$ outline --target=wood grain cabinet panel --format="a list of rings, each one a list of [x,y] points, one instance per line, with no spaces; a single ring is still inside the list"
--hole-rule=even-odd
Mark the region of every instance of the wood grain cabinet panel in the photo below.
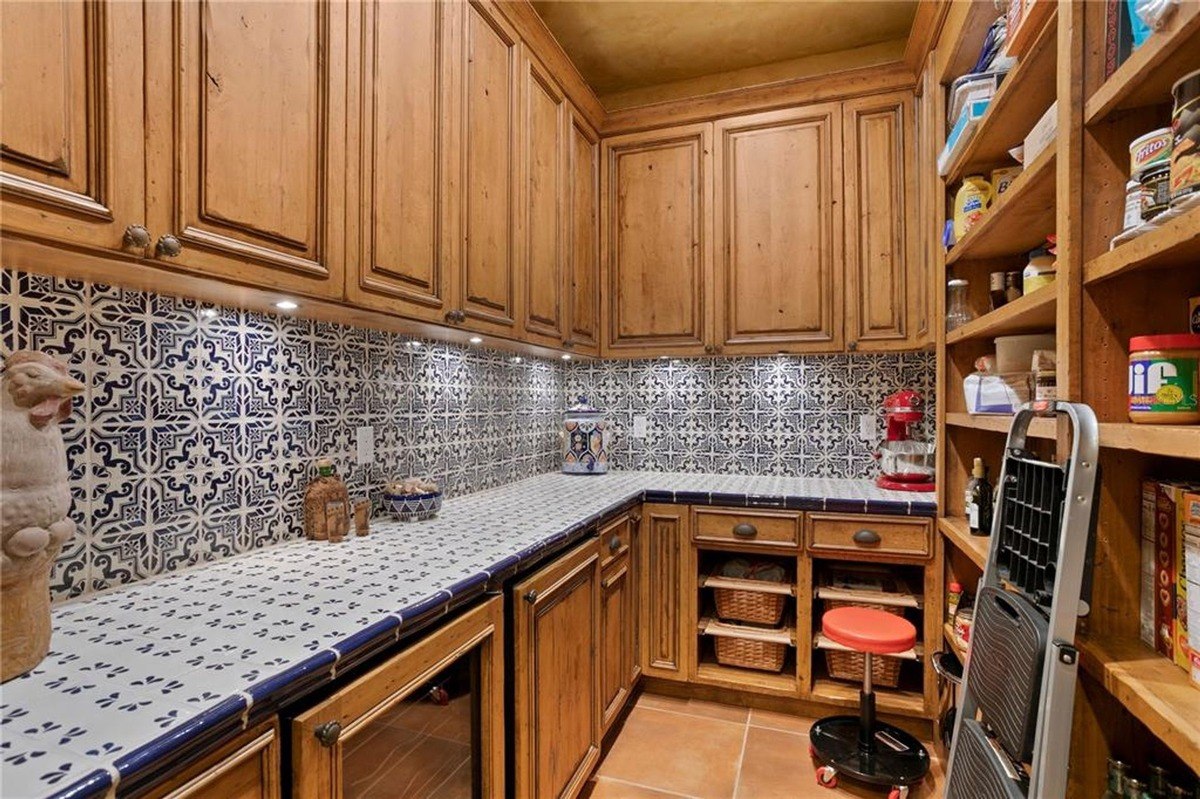
[[[523,111],[521,122],[523,141],[522,183],[523,191],[522,249],[523,329],[527,337],[554,346],[563,344],[563,308],[566,214],[567,101],[562,91],[548,72],[527,48],[523,48],[521,99]]]
[[[472,0],[466,6],[464,34],[465,44],[462,72],[465,92],[461,152],[463,166],[462,189],[462,220],[463,250],[461,262],[462,308],[470,325],[487,331],[511,333],[516,325],[517,270],[516,265],[519,230],[519,105],[521,52],[518,34],[493,4]]]
[[[603,728],[606,732],[619,715],[631,693],[636,675],[634,665],[634,615],[636,586],[631,571],[631,558],[627,553],[606,568],[602,576],[601,615],[601,703]]]
[[[345,188],[346,6],[332,1],[284,4],[187,0],[178,4],[147,4],[147,59],[149,122],[147,199],[155,234],[172,234],[183,247],[173,258],[169,249],[155,250],[171,266],[210,274],[232,281],[320,295],[341,296],[343,288],[343,209]]]
[[[604,345],[606,354],[647,354],[665,351],[680,355],[703,353],[709,339],[712,261],[710,223],[712,185],[711,152],[712,125],[698,124],[620,136],[604,140],[602,206],[606,233],[603,240],[607,291],[602,293],[607,330]]]
[[[687,506],[667,504],[648,504],[643,506],[641,526],[637,544],[638,612],[638,643],[641,672],[647,676],[686,682],[689,676],[688,642],[694,638],[685,627],[683,608],[687,607],[683,577],[690,549],[689,510]]]
[[[596,355],[600,352],[600,266],[599,229],[600,157],[599,136],[571,106],[568,115],[567,152],[568,161],[567,172],[568,188],[566,284],[567,302],[567,338],[564,344],[568,349]]]
[[[520,799],[554,799],[578,796],[599,758],[601,738],[600,665],[600,612],[601,604],[598,542],[593,538],[512,587],[514,643],[514,687],[515,795]]]
[[[909,312],[920,289],[917,271],[910,262],[914,259],[909,234],[912,224],[910,181],[915,180],[909,165],[914,157],[912,92],[895,92],[850,100],[843,104],[845,154],[845,247],[847,336],[849,349],[870,350],[911,349],[917,333]]]
[[[152,790],[148,795],[168,799],[277,799],[281,796],[280,741],[278,722],[273,718],[238,736],[215,752]]]
[[[452,233],[455,152],[453,136],[459,93],[454,79],[462,11],[461,3],[405,3],[367,2],[353,7],[349,24],[361,45],[352,54],[349,128],[357,146],[351,147],[348,205],[348,251],[358,268],[347,279],[347,297],[354,303],[441,323],[451,308],[454,241]]]
[[[0,34],[0,161],[0,192],[4,230],[44,241],[119,251],[127,225],[145,225],[142,63],[143,33],[141,3],[84,2],[80,0],[50,0],[36,3],[5,3]]]
[[[715,212],[717,303],[717,344],[726,352],[832,351],[842,349],[842,221],[841,217],[842,167],[841,117],[839,104],[826,104],[722,120],[716,123],[716,193]]]

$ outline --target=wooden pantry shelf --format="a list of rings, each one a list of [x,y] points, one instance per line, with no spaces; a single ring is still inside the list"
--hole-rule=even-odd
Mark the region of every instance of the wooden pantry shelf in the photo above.
[[[916,691],[886,688],[876,685],[875,692],[877,710],[884,712],[893,712],[907,715],[926,716],[923,693]],[[837,681],[825,678],[814,679],[811,694],[811,700],[847,707],[859,707],[861,684]]]
[[[1034,41],[1029,51],[1005,77],[989,105],[974,134],[949,168],[946,181],[947,185],[957,184],[963,176],[988,171],[996,166],[1011,164],[1009,149],[1021,143],[1040,118],[1055,100],[1055,71],[1057,48],[1057,14],[1055,10]]]
[[[1099,425],[1101,446],[1113,449],[1130,450],[1148,454],[1200,460],[1200,425],[1155,425],[1124,423],[1103,423]]]
[[[966,663],[968,649],[960,643],[957,637],[954,633],[952,623],[946,622],[943,626],[943,636],[947,644],[963,664]]]
[[[744,590],[761,593],[780,594],[791,596],[795,595],[794,585],[790,583],[780,583],[761,580],[753,580],[715,576],[704,576],[700,582],[701,587],[708,588],[720,588]]]
[[[1055,227],[1056,197],[1056,147],[1052,142],[1013,182],[981,219],[947,254],[946,261],[948,266],[962,260],[993,258],[1024,253],[1042,244]]]
[[[956,548],[965,554],[981,569],[985,568],[990,546],[990,536],[976,536],[971,534],[966,519],[942,517],[937,520],[939,529],[945,538]]]
[[[700,620],[698,627],[698,632],[703,635],[734,638],[765,643],[775,643],[796,646],[795,629],[787,626],[781,629],[765,628],[759,628],[722,622],[713,618],[705,617]]]
[[[1157,229],[1126,242],[1084,264],[1084,284],[1093,284],[1137,270],[1178,266],[1194,269],[1200,258],[1200,208],[1194,208]]]
[[[1135,640],[1119,640],[1096,636],[1078,638],[1082,667],[1192,769],[1200,771],[1200,690],[1190,684],[1188,674],[1169,660]]]
[[[1116,111],[1150,105],[1171,102],[1170,89],[1174,82],[1197,67],[1196,53],[1200,51],[1200,2],[1179,3],[1162,30],[1152,33],[1085,102],[1084,121],[1090,125],[1101,121]]]
[[[1057,285],[1052,283],[1023,296],[948,333],[945,338],[947,346],[970,340],[1019,333],[1050,330],[1055,327]]]
[[[938,81],[947,85],[973,68],[978,59],[981,47],[991,25],[1000,15],[993,5],[985,2],[967,2],[963,3],[951,3],[940,39],[949,43],[944,54],[940,53],[938,59],[939,66]]]
[[[1007,435],[1012,424],[1013,416],[1007,415],[994,415],[974,414],[959,412],[949,412],[944,416],[947,426],[969,428],[977,430],[993,431]],[[1033,438],[1054,440],[1057,436],[1057,420],[1052,418],[1039,418],[1032,419],[1028,429],[1028,435]]]

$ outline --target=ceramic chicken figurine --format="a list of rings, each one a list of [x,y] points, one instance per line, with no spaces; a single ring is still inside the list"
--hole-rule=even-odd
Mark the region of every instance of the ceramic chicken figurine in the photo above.
[[[0,374],[0,572],[2,623],[0,630],[1,682],[32,670],[48,652],[51,631],[49,574],[64,542],[74,534],[75,524],[67,515],[71,504],[65,448],[58,424],[71,414],[71,398],[83,391],[84,385],[70,376],[65,366],[45,353],[18,350],[9,357]]]

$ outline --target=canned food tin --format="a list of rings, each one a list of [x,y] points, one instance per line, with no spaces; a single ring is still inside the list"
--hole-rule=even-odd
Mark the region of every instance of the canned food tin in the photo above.
[[[1158,165],[1169,164],[1172,146],[1172,130],[1169,126],[1151,131],[1133,140],[1129,145],[1130,157],[1130,174],[1135,180],[1145,171]]]
[[[1163,164],[1145,171],[1141,177],[1141,217],[1143,221],[1148,220],[1168,208],[1171,199],[1170,190],[1170,165]]]
[[[1173,137],[1170,166],[1170,198],[1172,202],[1200,191],[1200,69],[1183,77],[1172,86],[1174,105],[1171,130]]]

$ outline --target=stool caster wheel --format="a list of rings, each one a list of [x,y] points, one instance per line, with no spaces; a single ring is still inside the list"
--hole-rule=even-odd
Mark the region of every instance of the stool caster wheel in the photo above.
[[[816,776],[817,783],[823,787],[831,789],[836,788],[838,783],[836,770],[830,765],[817,769]]]
[[[888,799],[907,799],[909,792],[909,786],[900,786],[892,788],[888,795]]]

